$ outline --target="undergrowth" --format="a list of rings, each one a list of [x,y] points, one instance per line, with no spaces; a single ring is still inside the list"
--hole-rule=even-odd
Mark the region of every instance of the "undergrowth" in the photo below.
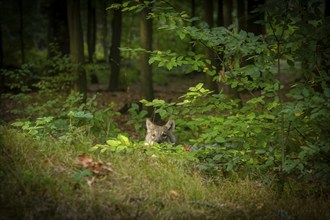
[[[97,153],[91,153],[89,144],[65,144],[59,141],[50,142],[36,139],[28,135],[18,132],[7,127],[1,127],[1,169],[0,211],[2,219],[129,219],[199,219],[203,218],[222,219],[242,218],[247,219],[261,218],[274,219],[304,218],[313,219],[327,219],[330,214],[328,209],[329,201],[324,197],[315,198],[307,196],[302,198],[297,194],[290,193],[281,197],[273,188],[271,183],[266,185],[259,181],[232,177],[225,179],[206,176],[201,173],[189,162],[183,163],[172,157],[157,157],[137,151],[129,154]],[[88,154],[95,160],[102,160],[105,165],[111,163],[111,172],[101,175],[86,173],[86,169],[75,162],[80,154]],[[85,182],[93,176],[93,183],[89,185]]]

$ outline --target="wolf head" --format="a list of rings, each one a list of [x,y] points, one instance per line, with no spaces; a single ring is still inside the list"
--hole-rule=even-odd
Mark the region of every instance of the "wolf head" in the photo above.
[[[147,133],[145,141],[150,145],[152,145],[155,143],[162,143],[166,142],[171,143],[175,143],[176,141],[176,139],[173,133],[175,128],[175,123],[173,120],[169,120],[164,126],[160,126],[155,124],[148,119],[146,121]]]

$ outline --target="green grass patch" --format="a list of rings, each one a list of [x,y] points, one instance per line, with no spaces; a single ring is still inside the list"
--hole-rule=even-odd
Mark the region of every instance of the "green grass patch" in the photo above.
[[[326,219],[330,217],[329,204],[329,199],[322,197],[299,197],[293,194],[278,195],[271,185],[266,185],[259,181],[235,178],[230,179],[218,179],[205,176],[198,172],[190,162],[183,163],[172,158],[156,157],[137,152],[129,154],[100,154],[88,151],[91,146],[82,144],[72,144],[68,145],[56,140],[38,141],[29,136],[6,127],[0,127],[1,138],[0,171],[0,216],[4,219],[207,219],[253,219],[257,218],[274,219]],[[110,163],[113,171],[102,175],[96,175],[76,163],[77,157],[83,153],[88,154],[96,161],[102,160],[103,164]],[[88,185],[87,181],[93,179],[92,185]]]

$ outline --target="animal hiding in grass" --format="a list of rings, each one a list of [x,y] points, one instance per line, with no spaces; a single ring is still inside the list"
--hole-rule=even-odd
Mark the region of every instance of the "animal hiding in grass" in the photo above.
[[[176,139],[174,135],[175,123],[173,120],[169,120],[165,125],[161,126],[155,124],[149,119],[147,119],[146,122],[147,132],[145,140],[145,142],[149,144],[149,145],[153,145],[156,143],[176,143]]]

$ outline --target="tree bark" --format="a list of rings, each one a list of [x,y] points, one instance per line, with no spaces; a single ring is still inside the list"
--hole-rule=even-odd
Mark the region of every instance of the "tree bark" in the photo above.
[[[20,0],[18,1],[19,11],[19,32],[20,42],[21,58],[21,63],[24,64],[25,62],[25,51],[24,34],[24,30],[23,13],[23,4],[22,0]]]
[[[55,56],[57,51],[54,51],[54,48],[52,48],[52,44],[55,44],[57,48],[62,55],[68,55],[70,52],[70,46],[69,37],[67,7],[67,0],[51,0],[50,2],[48,16],[48,58]]]
[[[324,13],[325,17],[326,17],[330,16],[330,5],[329,1],[325,1],[325,8]]]
[[[112,22],[112,41],[110,49],[110,58],[109,58],[111,73],[110,75],[109,88],[110,91],[114,91],[119,89],[120,69],[120,64],[121,60],[119,47],[120,47],[121,36],[122,30],[122,13],[120,9],[114,11]],[[122,4],[122,0],[115,0],[114,4],[115,3],[117,3]]]
[[[141,81],[142,85],[141,86],[142,93],[145,99],[149,101],[154,100],[153,84],[152,69],[151,64],[150,66],[148,62],[150,57],[149,53],[141,53],[140,57],[140,61]],[[150,11],[150,9],[146,8],[141,12],[140,23],[140,40],[141,48],[143,48],[148,51],[152,51],[152,21],[151,19],[147,19],[147,17]],[[141,0],[139,1],[142,3],[145,1]]]
[[[217,7],[218,5],[217,10],[217,25],[218,27],[223,26],[224,26],[224,19],[223,4],[223,0],[218,0]]]
[[[102,44],[103,50],[104,60],[107,61],[109,57],[107,56],[109,55],[108,52],[108,27],[107,14],[106,7],[107,9],[107,4],[105,4],[109,1],[105,0],[99,0],[100,2],[101,14],[100,14],[102,26]]]
[[[73,89],[83,94],[85,101],[87,96],[87,83],[86,74],[82,66],[84,62],[83,38],[83,34],[82,30],[80,12],[80,0],[68,0],[68,23],[70,38],[70,53],[72,61],[74,68],[73,73],[77,78],[74,84]]]
[[[2,18],[0,14],[0,69],[2,69],[4,67],[3,62],[3,49],[2,32]],[[4,74],[0,74],[0,92],[3,92],[4,90],[5,83],[5,79]]]
[[[196,15],[196,1],[195,0],[191,0],[191,17],[195,17]],[[197,21],[192,21],[192,26],[195,26],[196,22]]]
[[[95,52],[96,36],[96,13],[95,2],[92,0],[88,0],[87,5],[88,16],[87,27],[87,37],[88,55],[88,62],[92,64],[94,56]]]
[[[2,19],[0,15],[0,69],[3,68],[3,47],[2,32],[2,22],[1,18]]]
[[[237,15],[239,30],[247,30],[247,1],[245,0],[237,0]]]
[[[232,1],[234,0],[223,0],[223,23],[224,27],[230,27],[228,26],[232,24],[232,13],[233,5]]]

